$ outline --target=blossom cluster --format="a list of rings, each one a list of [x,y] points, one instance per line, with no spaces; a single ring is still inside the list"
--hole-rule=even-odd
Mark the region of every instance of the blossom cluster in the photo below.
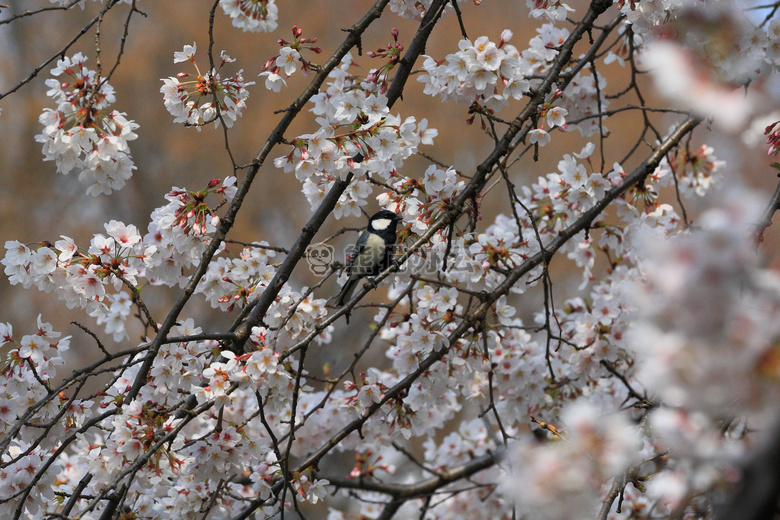
[[[427,56],[422,68],[427,72],[418,79],[425,84],[424,93],[431,95],[439,95],[443,101],[454,100],[459,103],[469,105],[476,103],[496,112],[511,98],[520,100],[532,85],[527,77],[533,73],[533,66],[530,60],[522,55],[514,46],[508,43],[512,36],[512,31],[504,30],[497,44],[482,36],[473,41],[461,40],[458,45],[459,51],[448,55],[440,62]],[[552,51],[553,58],[557,51]],[[551,52],[543,52],[549,56]]]
[[[403,216],[404,222],[411,223],[410,232],[419,235],[427,231],[430,225],[465,186],[465,183],[451,167],[446,170],[439,168],[435,165],[431,165],[425,171],[420,180],[399,176],[392,177],[389,186],[393,189],[377,196],[378,203],[384,208]]]
[[[177,284],[183,286],[187,281],[186,270],[199,263],[201,255],[211,241],[211,236],[219,223],[219,218],[206,202],[206,198],[213,193],[222,193],[227,200],[231,200],[236,192],[236,177],[226,177],[218,188],[219,179],[212,180],[206,189],[197,192],[175,187],[164,198],[169,202],[164,206],[158,207],[152,213],[147,233],[144,238],[145,243],[156,247],[157,253],[153,263],[147,267],[146,276],[152,283],[173,286]]]
[[[46,400],[52,382],[57,376],[57,367],[66,364],[62,354],[69,350],[71,337],[62,335],[38,316],[37,329],[34,333],[15,337],[12,325],[0,322],[0,346],[5,351],[4,358],[0,363],[0,432],[1,443],[0,456],[0,500],[8,501],[2,505],[8,516],[20,504],[22,495],[32,486],[32,492],[26,495],[25,506],[30,514],[39,514],[47,509],[55,499],[56,476],[63,469],[59,462],[51,465],[51,471],[36,479],[37,473],[48,463],[51,451],[57,447],[56,439],[73,432],[92,415],[92,402],[84,399],[73,399],[65,403],[64,409],[56,400]],[[16,427],[20,419],[24,419],[29,426],[24,428],[23,440],[15,437],[19,431]],[[42,428],[47,428],[48,435],[38,438]]]
[[[61,510],[63,504],[53,500],[56,492],[67,492],[89,472],[86,492],[93,497],[130,467],[158,440],[175,435],[135,469],[126,495],[135,513],[147,518],[180,518],[201,512],[208,507],[231,517],[244,507],[244,502],[235,498],[262,495],[269,499],[271,486],[279,477],[281,469],[270,438],[286,430],[284,410],[289,404],[295,363],[279,361],[277,352],[265,343],[264,333],[257,328],[250,339],[258,350],[239,356],[219,348],[215,342],[193,341],[164,344],[157,353],[148,380],[135,400],[123,404],[124,397],[137,377],[141,356],[131,356],[115,370],[113,381],[95,404],[109,412],[97,417],[89,432],[77,431],[93,414],[93,402],[77,399],[45,400],[49,389],[44,385],[55,376],[53,367],[63,363],[61,353],[67,350],[70,338],[63,338],[38,318],[38,333],[15,340],[10,324],[0,324],[0,343],[12,346],[2,367],[3,381],[0,385],[0,425],[11,448],[3,450],[0,497],[4,514],[12,514],[29,484],[35,480],[34,490],[25,503],[26,512],[33,515]],[[296,475],[290,482],[300,501],[317,502],[324,497],[327,480],[316,479],[308,472]],[[216,414],[201,415],[194,421],[185,421],[174,412],[193,395],[200,406],[218,408],[225,425],[216,428]],[[38,429],[9,430],[24,412],[28,423],[47,428],[48,434],[41,445],[36,440]],[[56,448],[63,441],[73,446],[56,465],[46,468],[47,451]],[[171,335],[188,337],[203,332],[188,318],[172,328]],[[241,475],[248,466],[249,481],[227,484],[226,493],[217,492],[226,475]],[[102,504],[93,512],[80,511],[83,518],[98,518],[106,505]],[[30,404],[29,408],[8,405],[22,395]],[[159,488],[159,478],[171,479],[172,485],[166,489]],[[257,391],[269,401],[258,410]],[[253,413],[255,418],[247,422],[245,418]],[[188,422],[186,433],[178,434]],[[276,506],[270,501],[268,512]],[[270,421],[274,430],[266,429]]]
[[[278,10],[274,0],[220,0],[220,4],[225,14],[229,16],[234,27],[240,28],[244,31],[255,32],[272,32],[277,28]]]
[[[309,75],[312,67],[301,56],[301,51],[305,49],[318,54],[323,50],[310,44],[317,43],[317,38],[309,37],[302,37],[303,30],[294,25],[292,29],[293,39],[292,43],[280,38],[278,42],[281,47],[279,54],[267,60],[258,76],[265,77],[265,85],[266,89],[279,92],[286,83],[281,74],[288,78],[294,74],[300,65],[303,75]]]
[[[404,18],[421,21],[433,2],[433,0],[390,0],[389,5],[390,10],[395,13]],[[444,7],[444,12],[450,12],[454,10],[452,6],[448,4]],[[456,0],[459,2],[464,2],[467,0]]]
[[[94,236],[87,251],[81,253],[72,239],[64,236],[53,244],[42,243],[32,249],[19,241],[9,241],[5,243],[6,253],[2,261],[10,282],[27,288],[34,285],[40,290],[46,292],[54,291],[70,308],[77,307],[84,308],[91,312],[100,306],[110,288],[119,291],[124,283],[136,286],[138,276],[157,249],[144,245],[136,227],[112,220],[104,226],[108,236],[100,234]]]
[[[154,284],[174,285],[186,282],[185,270],[199,262],[202,253],[210,241],[209,233],[213,233],[219,220],[204,201],[209,193],[220,193],[229,198],[235,193],[235,177],[228,177],[217,187],[219,180],[212,181],[207,189],[195,193],[176,188],[165,196],[170,203],[153,211],[146,235],[142,236],[137,227],[113,220],[105,225],[106,235],[96,233],[86,250],[81,250],[70,237],[64,236],[53,244],[45,242],[30,246],[18,241],[7,241],[5,245],[6,253],[1,262],[11,284],[19,284],[26,288],[33,286],[44,292],[53,292],[64,301],[68,308],[79,307],[105,325],[105,329],[117,342],[126,337],[125,323],[131,311],[131,295],[123,291],[124,286],[133,293],[140,284],[140,279],[145,278]]]
[[[670,407],[656,409],[648,416],[658,450],[671,449],[676,459],[655,477],[648,487],[648,498],[658,500],[663,510],[672,511],[686,496],[706,494],[728,482],[736,457],[742,456],[751,441],[747,425],[760,431],[770,431],[778,416],[774,406],[780,389],[780,377],[775,360],[780,329],[770,317],[780,308],[780,282],[776,273],[760,268],[749,229],[757,215],[749,196],[741,200],[733,198],[701,215],[696,230],[667,239],[654,233],[638,237],[637,246],[643,257],[641,265],[643,283],[634,282],[627,293],[636,309],[626,340],[632,347],[638,366],[631,379]],[[724,416],[736,418],[725,426],[721,420]]]
[[[140,126],[133,121],[126,119],[126,114],[109,108],[116,100],[113,87],[97,72],[85,66],[86,58],[80,52],[70,57],[62,57],[51,72],[54,77],[45,81],[50,90],[46,94],[57,102],[56,108],[45,108],[38,121],[45,127],[41,134],[36,135],[35,140],[43,144],[44,161],[55,160],[58,173],[67,174],[76,169],[79,173],[79,180],[88,184],[87,193],[93,195],[108,194],[123,187],[135,168],[127,142],[138,138],[134,131]]]
[[[765,128],[764,133],[767,137],[766,140],[766,144],[770,145],[768,152],[769,155],[777,155],[780,150],[780,120],[769,125]]]
[[[545,100],[536,106],[527,143],[545,146],[554,127],[601,138],[560,156],[554,171],[532,174],[516,189],[510,169],[489,173],[509,191],[509,203],[496,212],[490,187],[468,198],[461,217],[428,238],[388,280],[391,286],[377,307],[364,342],[341,341],[337,350],[317,348],[334,340],[325,289],[288,283],[276,288],[259,325],[252,327],[245,345],[205,332],[194,319],[180,316],[167,333],[118,353],[98,343],[105,357],[54,386],[71,341],[38,318],[37,332],[18,338],[10,324],[0,323],[0,517],[73,516],[90,520],[110,516],[108,494],[121,489],[122,513],[140,519],[275,517],[304,502],[314,505],[328,498],[329,520],[386,516],[450,519],[595,516],[611,485],[621,505],[600,515],[615,520],[655,516],[707,517],[711,498],[738,474],[734,464],[777,419],[780,279],[755,256],[749,227],[762,203],[730,204],[697,216],[685,206],[693,196],[698,203],[723,181],[723,164],[710,146],[677,145],[652,168],[626,173],[636,156],[611,159],[601,114],[608,105],[604,77],[580,60],[567,63]],[[221,244],[207,266],[199,265],[221,222],[213,196],[234,199],[236,178],[229,177],[197,191],[174,187],[152,214],[146,232],[113,219],[82,249],[66,236],[52,244],[8,241],[2,263],[11,283],[55,293],[70,307],[84,308],[118,342],[128,338],[126,323],[144,285],[183,286],[197,265],[204,273],[193,293],[220,312],[247,310],[268,289],[277,272],[277,248],[260,241],[234,251]],[[402,174],[403,164],[438,135],[425,120],[391,114],[387,85],[403,49],[394,29],[393,42],[373,54],[387,62],[359,77],[348,54],[311,103],[318,126],[293,140],[275,165],[298,179],[313,208],[336,179],[352,178],[333,213],[336,217],[359,216],[376,189],[378,205],[404,217],[397,237],[401,247],[417,243],[462,196],[469,178],[451,167],[432,164],[420,175]],[[522,52],[509,44],[510,30],[495,44],[486,37],[460,41],[459,51],[424,64],[425,93],[468,105],[474,117],[488,118],[512,100],[520,100],[540,84],[570,32],[556,26],[571,9],[558,0],[526,0],[531,16],[546,21]],[[223,119],[228,127],[241,114],[247,93],[241,74],[223,81],[217,72],[231,59],[223,53],[219,67],[191,82],[186,73],[164,80],[165,103],[177,121],[198,126]],[[668,17],[685,16],[681,1],[617,1],[629,21],[610,50],[597,55],[607,63],[628,58],[624,46],[641,46]],[[286,77],[309,66],[299,52],[310,40],[293,27],[293,43],[280,41],[281,51],[262,66],[267,88],[278,90]],[[273,0],[220,0],[223,8],[243,30],[274,30],[277,14]],[[467,476],[398,505],[399,490],[459,473]],[[419,20],[432,1],[390,0],[390,9]],[[355,463],[345,478],[331,459],[295,466],[323,449]],[[86,397],[80,394],[95,375],[111,376],[99,391]],[[194,44],[175,54],[174,62],[194,61]],[[576,267],[574,277],[559,276],[561,263]],[[107,103],[111,88],[91,78]],[[777,124],[765,130],[775,153]],[[753,77],[753,69],[734,72],[733,81]],[[763,29],[747,35],[760,44]],[[674,190],[674,206],[661,196]]]
[[[485,35],[473,40],[461,40],[458,45],[459,51],[448,55],[441,61],[428,56],[422,66],[426,73],[417,79],[424,84],[424,93],[432,96],[439,95],[443,101],[452,101],[470,106],[469,112],[490,117],[513,99],[517,101],[541,83],[541,77],[546,74],[559,53],[558,47],[570,36],[567,28],[560,28],[551,23],[547,23],[536,29],[538,34],[529,40],[529,46],[521,52],[509,42],[513,35],[511,31],[504,30],[498,43],[493,43]],[[566,118],[578,121],[576,127],[584,137],[599,131],[602,118],[599,114],[610,105],[603,92],[607,82],[601,74],[578,70],[568,83],[564,91],[557,90],[540,109],[540,119],[545,122],[550,130],[555,127],[566,129]],[[543,146],[550,141],[549,132],[542,127],[531,131],[529,141]],[[468,121],[473,121],[474,115]]]
[[[184,123],[188,126],[195,126],[199,131],[202,126],[213,123],[217,128],[221,120],[230,128],[246,107],[246,100],[249,94],[246,87],[255,83],[245,81],[242,75],[242,70],[230,77],[222,78],[219,72],[225,64],[235,61],[223,51],[220,55],[219,65],[203,75],[194,59],[197,47],[194,42],[193,45],[185,45],[182,51],[174,53],[174,63],[189,61],[195,66],[196,73],[194,79],[187,73],[180,73],[175,77],[164,78],[160,91],[163,95],[165,107],[174,117],[174,123]]]
[[[658,191],[675,175],[679,181],[695,183],[700,172],[719,168],[721,164],[709,151],[688,167],[672,169],[665,160],[641,185],[618,200],[618,215],[624,222],[620,227],[597,223],[595,236],[580,235],[563,249],[584,272],[583,288],[591,281],[596,251],[602,249],[620,261],[606,280],[594,286],[588,298],[573,298],[555,309],[553,319],[540,312],[535,320],[542,328],[547,320],[557,348],[551,352],[535,335],[528,333],[505,296],[495,304],[495,332],[464,338],[449,346],[444,365],[434,365],[411,389],[403,405],[383,420],[405,437],[428,435],[463,411],[458,395],[484,400],[491,394],[505,431],[512,432],[523,425],[530,413],[547,420],[560,416],[565,401],[584,395],[601,410],[615,409],[628,398],[628,388],[613,378],[600,361],[608,360],[609,366],[625,370],[633,365],[635,352],[626,338],[636,306],[627,298],[627,284],[641,280],[636,245],[649,231],[662,238],[683,230],[683,221],[669,205],[658,203]],[[609,189],[620,186],[626,175],[618,163],[608,173],[586,173],[594,147],[590,144],[577,154],[563,156],[558,172],[541,177],[524,194],[516,209],[520,220],[502,215],[484,232],[473,236],[465,232],[452,240],[450,268],[442,273],[454,287],[437,289],[421,284],[410,293],[410,311],[388,316],[381,312],[375,320],[385,324],[380,335],[389,345],[387,352],[398,375],[414,372],[423,360],[440,349],[457,323],[452,317],[462,314],[458,287],[473,289],[496,287],[504,278],[506,270],[513,269],[542,249],[536,236],[548,242],[602,198]],[[615,432],[615,437],[600,437],[602,459],[581,457],[573,472],[591,474],[590,478],[571,479],[562,474],[559,480],[531,480],[548,483],[548,488],[524,501],[524,507],[566,494],[573,502],[559,504],[566,512],[578,505],[596,503],[599,484],[565,493],[571,483],[604,482],[640,459],[638,433],[625,417],[615,416],[622,428],[603,426],[602,432]],[[377,401],[389,382],[376,373],[349,387],[358,410]],[[414,204],[405,205],[404,195],[410,191],[398,183],[398,192],[384,193],[379,200],[398,212],[419,206],[429,182],[416,184]],[[430,446],[433,461],[447,460],[444,454],[458,444],[452,433],[440,444]],[[541,457],[538,461],[569,461],[574,453],[587,453],[573,441],[572,452],[550,448],[549,458]],[[398,297],[409,283],[409,278],[399,273],[389,297]],[[536,269],[511,289],[519,293],[541,276]],[[434,235],[430,248],[444,252],[446,239]],[[506,511],[507,497],[497,494],[494,512]],[[427,230],[417,215],[410,215],[412,229]],[[711,185],[704,183],[699,190],[686,190],[685,196],[704,194]],[[528,445],[527,456],[534,460],[540,447]],[[580,442],[595,445],[584,433],[592,426],[583,426]],[[450,173],[431,167],[426,174],[426,182],[435,174]],[[597,420],[600,414],[588,409],[582,416]],[[426,408],[424,403],[434,395],[438,405]],[[492,367],[492,381],[486,380],[486,362]],[[656,452],[647,448],[641,457],[652,458]]]
[[[546,19],[552,21],[564,21],[570,12],[575,11],[569,5],[558,0],[526,0],[526,6],[529,10],[529,16],[538,19]]]
[[[326,89],[312,97],[312,112],[317,115],[320,128],[310,134],[304,134],[293,140],[293,149],[286,155],[275,159],[274,164],[286,172],[294,172],[298,180],[302,182],[302,190],[312,207],[317,207],[335,180],[353,173],[358,177],[341,196],[334,212],[336,218],[352,215],[360,216],[360,207],[367,204],[367,198],[373,191],[369,178],[389,179],[397,174],[396,170],[402,167],[405,159],[416,153],[420,144],[431,144],[438,131],[428,128],[425,118],[418,123],[415,118],[390,114],[387,97],[377,91],[378,86],[376,82],[362,81],[348,72],[353,58],[348,54],[332,72]]]

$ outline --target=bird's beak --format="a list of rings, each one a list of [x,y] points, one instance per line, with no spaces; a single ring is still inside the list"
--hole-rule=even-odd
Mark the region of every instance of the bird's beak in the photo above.
[[[401,221],[403,220],[403,216],[397,214],[393,217],[396,222]]]

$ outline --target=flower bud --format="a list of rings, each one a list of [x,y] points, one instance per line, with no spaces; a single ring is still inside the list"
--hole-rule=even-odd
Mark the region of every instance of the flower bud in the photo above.
[[[503,43],[509,42],[513,36],[513,32],[508,29],[506,29],[502,31],[501,36],[501,40],[499,40]]]

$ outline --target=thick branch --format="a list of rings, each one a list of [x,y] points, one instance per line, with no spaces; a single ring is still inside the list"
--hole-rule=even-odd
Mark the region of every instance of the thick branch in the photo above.
[[[441,471],[437,476],[412,484],[401,484],[383,483],[325,475],[317,475],[317,478],[326,478],[330,484],[339,488],[354,489],[383,493],[391,496],[396,500],[407,500],[426,496],[453,482],[470,476],[492,466],[501,460],[505,451],[501,450],[496,452],[489,452],[462,465],[448,470]]]
[[[167,334],[178,319],[179,315],[205,273],[214,255],[230,229],[260,167],[274,146],[280,143],[286,130],[308,100],[316,93],[331,71],[338,65],[349,50],[357,44],[361,35],[380,14],[390,0],[378,0],[375,4],[351,30],[344,41],[322,67],[307,88],[291,105],[254,158],[252,165],[238,189],[209,246],[202,256],[198,267],[162,324],[150,347],[148,354],[125,400],[129,402],[135,398],[145,382],[154,359]],[[270,298],[274,298],[283,284],[278,283],[282,278],[287,279],[296,262],[290,262],[287,268],[280,268],[271,285],[266,290]],[[295,261],[300,258],[307,244],[306,237],[313,236],[317,228],[304,228],[304,232],[297,242],[298,246],[303,246]],[[340,186],[342,192],[346,187],[345,181],[337,181],[326,199],[331,202]],[[333,207],[326,209],[321,206],[322,213],[328,214]],[[312,220],[319,222],[320,209]],[[241,342],[246,340],[247,335]]]
[[[756,241],[760,244],[763,240],[763,235],[765,231],[771,224],[774,213],[780,210],[780,181],[778,184],[772,197],[760,220],[756,226]]]
[[[301,233],[269,285],[253,306],[246,321],[236,331],[237,339],[235,349],[239,350],[248,338],[252,328],[260,323],[271,304],[289,278],[313,238],[333,209],[352,178],[351,172],[345,179],[337,179],[334,184]],[[388,107],[392,107],[395,101],[399,99],[413,64],[424,50],[426,42],[447,0],[435,0],[423,20],[400,65],[399,70],[388,91]],[[348,40],[352,39],[357,41],[364,29],[359,31],[353,27],[349,32]],[[382,12],[380,8],[375,15],[377,16]]]
[[[638,167],[624,179],[624,184],[608,191],[603,198],[548,244],[543,252],[538,253],[510,272],[501,285],[487,295],[475,310],[463,320],[447,339],[447,347],[432,353],[419,363],[418,368],[385,392],[381,400],[368,408],[360,418],[354,420],[339,431],[322,446],[299,464],[295,471],[299,472],[316,466],[325,455],[351,433],[358,430],[386,403],[403,395],[414,382],[434,364],[444,358],[449,350],[473,325],[483,322],[490,308],[500,296],[507,294],[513,285],[534,268],[550,260],[556,251],[579,232],[591,225],[594,219],[605,210],[607,206],[631,187],[642,181],[653,171],[668,152],[679,144],[680,140],[697,126],[701,120],[694,118],[689,118],[679,125],[675,131]],[[264,501],[258,498],[252,503],[255,508]],[[275,492],[281,489],[281,480],[274,485]],[[246,515],[239,515],[236,520],[246,518]]]
[[[774,428],[769,431],[770,435],[748,461],[742,466],[742,479],[735,488],[728,501],[716,510],[715,519],[720,520],[726,520],[738,518],[744,520],[768,520],[776,518],[777,505],[780,494],[780,424],[776,424]]]

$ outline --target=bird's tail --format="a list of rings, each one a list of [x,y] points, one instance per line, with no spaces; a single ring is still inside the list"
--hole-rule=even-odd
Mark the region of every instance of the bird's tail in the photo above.
[[[353,293],[359,282],[359,278],[355,277],[354,279],[352,278],[348,279],[344,286],[342,288],[336,299],[336,307],[343,307],[351,297]]]

